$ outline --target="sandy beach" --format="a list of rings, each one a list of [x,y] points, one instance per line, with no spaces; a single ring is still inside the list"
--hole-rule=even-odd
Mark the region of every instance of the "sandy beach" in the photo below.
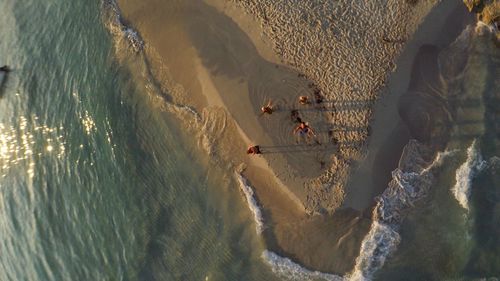
[[[373,198],[383,192],[391,178],[391,171],[397,167],[404,147],[410,138],[418,138],[419,133],[427,132],[429,128],[409,128],[410,123],[405,116],[411,111],[403,105],[405,99],[410,101],[415,92],[428,90],[430,89],[416,89],[416,87],[425,87],[426,82],[414,73],[421,73],[432,74],[436,76],[437,66],[418,62],[432,62],[431,58],[425,56],[437,52],[432,47],[441,48],[451,43],[459,34],[467,23],[472,23],[472,18],[464,8],[462,4],[455,1],[445,1],[430,12],[425,21],[414,34],[396,61],[397,68],[391,75],[387,82],[387,86],[380,101],[376,106],[374,112],[375,117],[371,125],[373,132],[368,144],[367,153],[360,165],[354,171],[347,185],[347,196],[343,206],[362,210],[373,204]],[[435,82],[434,88],[440,88],[439,82]],[[421,67],[421,71],[413,71],[415,67]]]
[[[425,41],[426,29],[416,38],[411,37],[438,1],[398,1],[362,3],[355,5],[350,1],[318,2],[316,6],[306,1],[292,4],[286,1],[169,1],[149,0],[145,1],[118,1],[125,21],[136,29],[145,42],[145,50],[152,72],[170,101],[193,108],[202,117],[203,130],[208,137],[204,145],[213,163],[242,173],[254,188],[265,218],[272,225],[263,232],[269,248],[307,267],[326,272],[344,273],[352,269],[362,240],[370,226],[370,213],[362,212],[388,181],[387,174],[382,174],[375,184],[365,186],[364,182],[347,184],[352,167],[362,167],[353,174],[368,181],[376,175],[363,175],[363,165],[373,165],[378,151],[392,157],[383,161],[384,173],[396,165],[402,148],[409,136],[409,131],[399,124],[396,100],[406,90],[414,56]],[[317,134],[315,139],[300,138],[292,132],[298,124],[291,114],[295,109]],[[450,1],[441,1],[434,16],[426,24],[433,27],[446,25],[448,16],[439,16],[439,11],[453,9],[461,4]],[[370,128],[376,102],[387,95],[390,109],[378,109],[382,114]],[[259,144],[263,154],[254,156],[244,153],[250,144]],[[275,111],[269,115],[261,115],[260,108],[271,100]],[[303,105],[298,103],[299,96],[307,96],[312,103]],[[397,74],[386,87],[390,73],[395,70]],[[439,36],[440,28],[436,28],[429,41]],[[344,203],[358,212],[349,208],[339,209]],[[399,144],[387,143],[387,139],[395,140]],[[404,55],[397,59],[405,47]],[[322,99],[317,103],[315,95]]]
[[[500,280],[500,0],[0,0],[0,281],[34,280],[229,281],[385,281]]]
[[[209,111],[215,108],[224,108],[236,125],[243,141],[221,146],[219,156],[234,163],[241,161],[249,166],[256,160],[244,156],[246,144],[259,144],[264,151],[263,158],[271,170],[308,213],[333,213],[341,204],[344,197],[344,187],[351,164],[363,157],[363,149],[370,131],[368,127],[372,114],[372,108],[381,91],[389,70],[394,68],[394,60],[403,47],[404,43],[433,5],[432,1],[423,1],[417,5],[403,4],[388,5],[390,10],[381,6],[359,7],[341,3],[307,10],[318,11],[318,19],[327,10],[338,13],[341,20],[331,18],[327,28],[302,21],[293,21],[305,7],[292,6],[288,9],[278,9],[279,5],[264,3],[258,9],[247,4],[221,1],[191,1],[169,8],[157,1],[152,1],[147,4],[121,3],[124,17],[134,24],[146,42],[153,72],[176,102],[193,106],[198,112]],[[315,142],[297,138],[291,133],[297,124],[290,118],[290,111],[299,110],[299,116],[316,131],[320,145]],[[348,14],[364,19],[362,12],[374,18],[374,22],[385,22],[378,17],[388,18],[385,28],[373,28],[378,34],[368,34],[362,22],[347,22]],[[260,116],[260,108],[270,100],[276,108],[273,115]],[[284,13],[273,16],[277,23],[263,21],[259,13],[271,14],[261,9]],[[263,25],[260,33],[246,33],[252,20],[254,26]],[[312,104],[300,105],[297,98],[302,95],[310,97]],[[323,102],[314,104],[313,92],[321,94]],[[302,39],[290,40],[290,35],[298,36],[300,31]],[[279,32],[271,30],[278,26],[284,30]],[[253,18],[243,12],[255,13]],[[233,147],[238,143],[239,154]]]

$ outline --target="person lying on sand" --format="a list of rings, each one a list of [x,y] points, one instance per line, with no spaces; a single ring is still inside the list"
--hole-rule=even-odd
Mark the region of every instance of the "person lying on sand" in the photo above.
[[[294,134],[298,134],[300,136],[316,136],[312,128],[305,122],[301,122],[294,130]]]
[[[307,139],[312,137],[316,138],[316,134],[315,134],[313,129],[305,122],[301,122],[294,130],[293,132],[294,134],[298,134],[300,138],[304,137],[307,138]],[[322,144],[316,139],[315,142],[318,144]]]
[[[270,100],[265,106],[261,107],[261,116],[265,114],[272,114],[274,110],[274,107],[272,105],[272,101]]]
[[[256,146],[250,146],[247,150],[247,154],[253,154],[251,155],[260,154],[262,153],[260,149],[259,145],[254,145]]]
[[[310,104],[310,102],[307,96],[300,96],[299,99],[299,103],[303,105],[305,105]]]

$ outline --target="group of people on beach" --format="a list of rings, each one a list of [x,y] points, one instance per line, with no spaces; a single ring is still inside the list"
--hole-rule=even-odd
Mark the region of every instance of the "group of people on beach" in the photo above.
[[[299,111],[296,109],[291,110],[291,111],[291,118],[294,123],[299,123],[295,127],[292,132],[294,135],[298,135],[298,137],[308,139],[317,137],[313,129],[309,126],[308,122],[304,122],[299,115]],[[261,107],[261,112],[260,116],[267,114],[270,115],[277,109],[272,103],[271,99],[267,104]],[[262,153],[261,149],[259,145],[251,145],[247,150],[247,154],[260,154]],[[299,96],[299,104],[303,105],[307,105],[312,104],[308,96]],[[314,94],[315,101],[318,105],[323,102],[323,98],[320,94],[319,91],[315,91]],[[316,143],[319,144],[321,143],[315,138]]]

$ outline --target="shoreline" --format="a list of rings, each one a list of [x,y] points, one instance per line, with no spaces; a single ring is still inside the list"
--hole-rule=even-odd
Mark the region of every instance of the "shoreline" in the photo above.
[[[199,113],[203,134],[208,137],[200,141],[208,147],[209,165],[216,164],[231,170],[241,171],[255,189],[255,194],[263,210],[263,217],[271,221],[272,227],[263,231],[266,244],[271,250],[288,257],[308,268],[334,273],[345,273],[352,269],[362,241],[369,228],[370,219],[359,212],[339,209],[344,199],[344,186],[351,164],[362,159],[369,131],[368,127],[373,105],[389,69],[391,60],[395,58],[404,44],[379,42],[391,55],[381,57],[386,66],[376,75],[356,76],[363,82],[354,88],[344,89],[346,83],[338,83],[339,88],[350,92],[334,91],[323,88],[328,79],[319,81],[297,66],[289,67],[286,58],[279,58],[266,42],[271,34],[261,33],[247,34],[244,26],[251,26],[256,19],[236,8],[232,2],[217,6],[223,0],[210,0],[211,6],[205,2],[185,1],[172,8],[156,0],[150,0],[150,4],[119,1],[124,17],[135,26],[145,42],[144,52],[150,62],[151,72],[158,81],[163,91],[177,104],[187,105]],[[295,143],[291,131],[295,125],[290,119],[289,110],[298,108],[303,118],[317,131],[322,144],[317,146],[304,143]],[[299,106],[296,101],[299,95],[312,95],[317,88],[333,107]],[[260,109],[270,98],[278,105],[278,110],[270,116],[259,117]],[[407,27],[411,30],[432,7],[427,1]],[[260,144],[265,153],[260,156],[249,156],[244,153],[247,144]],[[360,64],[360,72],[374,70],[369,67]],[[338,138],[340,145],[332,145],[332,136]],[[334,73],[336,69],[327,67],[326,73]],[[321,216],[308,216],[308,214],[324,214]],[[346,62],[347,56],[338,58]]]
[[[423,1],[413,5],[394,3],[389,12],[378,6],[352,5],[348,3],[302,3],[294,5],[283,3],[272,4],[265,1],[259,4],[239,1],[228,1],[256,19],[261,27],[263,35],[271,41],[275,52],[286,65],[297,71],[298,75],[310,80],[314,91],[319,91],[328,102],[324,111],[313,116],[306,116],[306,120],[312,120],[313,128],[318,127],[322,130],[322,143],[339,143],[335,151],[320,157],[317,162],[321,163],[322,173],[309,176],[311,180],[305,182],[303,187],[307,195],[304,205],[308,214],[330,214],[335,212],[343,203],[346,192],[345,185],[349,177],[351,166],[365,157],[367,140],[370,134],[370,123],[373,116],[372,109],[378,98],[394,60],[406,44],[406,39],[399,40],[410,36],[425,16],[436,3],[432,1]],[[358,22],[344,21],[339,19],[349,19],[352,13],[367,20],[373,17],[386,18],[387,22],[379,23],[380,29],[370,29],[374,34],[367,35],[364,25]],[[302,12],[311,10],[315,11],[302,17]],[[324,11],[332,12],[331,16],[323,15]],[[300,113],[312,110],[299,108]],[[311,166],[301,162],[299,167]],[[291,157],[287,156],[287,162],[292,162]],[[297,189],[286,184],[293,190]]]
[[[353,73],[351,67],[345,70],[326,65],[329,73],[346,71],[355,79],[361,79],[356,88],[343,89],[345,83],[338,83],[339,94],[333,95],[333,90],[323,89],[322,85],[334,76],[325,76],[323,80],[308,78],[307,69],[303,74],[296,65],[291,68],[274,62],[283,60],[287,64],[286,59],[272,54],[269,43],[265,44],[266,32],[249,36],[238,26],[249,26],[252,18],[237,9],[236,3],[217,0],[209,0],[210,4],[203,2],[187,2],[181,5],[183,12],[178,14],[174,11],[164,10],[165,19],[154,9],[162,6],[159,1],[151,0],[150,6],[136,5],[132,3],[120,3],[126,20],[138,24],[137,29],[146,42],[145,52],[152,62],[152,71],[176,103],[192,105],[197,112],[209,111],[217,107],[225,108],[229,114],[225,118],[234,120],[237,133],[245,133],[240,149],[249,144],[260,144],[266,153],[262,155],[275,176],[280,187],[287,189],[294,201],[300,201],[308,214],[323,214],[332,213],[342,204],[345,194],[344,187],[351,165],[363,157],[365,142],[369,134],[368,126],[377,90],[362,89],[368,87],[380,87],[389,64],[373,76],[373,66],[359,65],[361,73],[368,71],[371,75],[367,77]],[[308,146],[306,142],[295,140],[290,131],[297,125],[290,121],[291,109],[298,109],[302,119],[310,123],[317,132],[320,145]],[[236,165],[241,162],[251,169],[252,161],[239,151],[232,142],[230,153],[223,152],[217,156]],[[298,95],[311,96],[317,90],[327,100],[323,104],[303,106],[297,104]],[[273,99],[279,110],[271,116],[258,117],[260,106]],[[381,58],[385,61],[395,57],[401,46],[379,42],[377,47],[391,55]],[[425,2],[421,8],[415,8],[423,14],[433,6]],[[335,57],[333,49],[331,54],[319,53],[327,60]],[[334,48],[344,48],[342,44],[322,42]],[[152,16],[146,20],[141,17],[148,11]],[[415,9],[402,4],[402,11]],[[333,36],[328,29],[323,36]],[[370,52],[360,56],[380,55]],[[177,43],[170,42],[169,38],[176,38]],[[357,35],[345,34],[356,39]],[[338,7],[330,7],[336,12]],[[402,17],[406,16],[405,12],[401,12]],[[346,61],[341,57],[338,61]],[[220,147],[218,151],[227,149]]]
[[[390,76],[387,82],[387,89],[375,107],[372,125],[373,134],[368,141],[368,152],[361,165],[353,170],[346,188],[348,194],[344,203],[343,208],[353,208],[360,211],[370,207],[374,204],[373,199],[384,191],[392,178],[390,173],[397,167],[404,148],[412,136],[412,132],[400,117],[400,98],[408,92],[416,57],[419,53],[421,46],[428,45],[447,46],[458,36],[459,32],[463,30],[465,18],[471,16],[465,9],[463,4],[455,1],[444,1],[435,7],[420,26],[396,61],[396,69]]]

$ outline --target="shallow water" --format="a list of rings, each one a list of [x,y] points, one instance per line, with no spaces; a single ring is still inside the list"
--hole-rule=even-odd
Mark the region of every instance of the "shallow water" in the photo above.
[[[481,32],[473,26],[468,26],[455,42],[440,52],[439,62],[441,79],[444,86],[438,91],[446,101],[450,115],[451,129],[446,148],[446,156],[434,173],[434,180],[430,194],[418,202],[400,227],[401,241],[400,246],[377,276],[376,280],[397,280],[403,275],[407,280],[468,280],[500,276],[500,251],[498,237],[500,194],[498,156],[498,145],[500,140],[497,130],[493,124],[498,124],[498,117],[494,114],[498,109],[498,104],[487,104],[498,97],[498,80],[495,75],[500,69],[497,59],[500,53],[487,34],[479,36]]]
[[[0,280],[271,280],[273,275],[260,259],[262,248],[260,240],[252,231],[253,222],[233,177],[213,168],[206,169],[190,142],[184,138],[176,126],[174,117],[157,106],[150,86],[129,71],[142,67],[133,53],[121,56],[114,45],[115,40],[105,27],[101,1],[21,1],[7,0],[0,2],[2,14],[0,21],[0,63],[10,65],[13,69],[3,86],[0,101],[0,261]],[[127,61],[117,60],[120,56],[130,57]]]

